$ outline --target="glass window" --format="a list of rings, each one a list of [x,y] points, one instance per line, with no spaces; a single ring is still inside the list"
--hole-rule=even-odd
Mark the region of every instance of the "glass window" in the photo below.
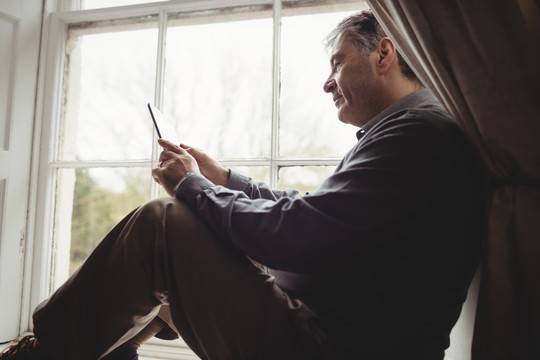
[[[281,167],[279,171],[279,182],[278,187],[281,189],[293,189],[297,190],[302,194],[314,191],[321,185],[323,181],[331,175],[335,171],[335,166],[288,166],[286,167]]]
[[[354,131],[351,126],[340,123],[336,115],[336,109],[332,100],[332,96],[323,91],[323,85],[329,74],[329,59],[323,47],[323,40],[331,29],[350,12],[344,13],[340,12],[336,13],[327,13],[284,16],[282,20],[282,47],[281,51],[282,63],[280,104],[279,155],[286,157],[301,157],[305,158],[320,157],[340,157],[356,142]]]
[[[270,181],[269,172],[269,166],[230,166],[231,169],[236,171],[242,174],[250,177],[253,179],[267,183],[271,182]]]
[[[148,118],[146,103],[153,101],[154,93],[157,41],[157,27],[155,22],[151,28],[143,28],[138,24],[133,24],[129,28],[118,31],[113,28],[101,28],[97,34],[94,29],[78,28],[69,32],[66,60],[64,117],[60,131],[60,139],[58,159],[66,161],[150,159],[152,147],[152,125]]]
[[[315,190],[333,171],[339,160],[355,141],[355,129],[338,122],[331,96],[323,92],[322,87],[329,71],[328,59],[322,45],[323,37],[347,14],[365,7],[365,3],[347,0],[314,6],[312,1],[284,2],[282,16],[278,24],[274,23],[274,15],[271,3],[239,6],[237,2],[208,2],[206,8],[199,2],[181,1],[175,8],[173,3],[140,6],[137,17],[130,18],[120,9],[105,9],[98,11],[79,11],[70,23],[69,15],[63,15],[68,24],[62,75],[63,90],[54,151],[50,165],[55,190],[50,207],[55,209],[52,221],[54,255],[51,290],[57,287],[80,265],[110,228],[135,207],[152,198],[168,195],[151,179],[151,169],[156,163],[159,152],[146,103],[156,103],[174,122],[182,142],[202,149],[228,167],[281,189],[294,188],[304,193]],[[83,9],[137,4],[141,1],[108,1],[88,0],[83,3]],[[278,64],[274,63],[274,53],[280,53]],[[281,37],[273,36],[276,30],[281,29]]]
[[[183,25],[181,21],[171,21],[167,31],[167,43],[164,100],[164,110],[178,121],[178,132],[186,144],[194,145],[219,158],[247,158],[268,157],[270,153],[270,138],[272,110],[272,33],[273,27],[271,18],[231,21],[192,25]]]
[[[148,167],[140,168],[127,168],[117,167],[111,168],[89,167],[87,168],[66,168],[58,169],[56,179],[56,201],[54,231],[55,257],[55,281],[59,286],[70,275],[75,271],[112,227],[135,208],[150,199],[150,189],[152,180]]]

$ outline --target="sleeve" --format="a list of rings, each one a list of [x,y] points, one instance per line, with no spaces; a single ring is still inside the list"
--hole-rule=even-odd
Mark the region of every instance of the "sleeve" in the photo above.
[[[291,270],[298,270],[316,265],[326,246],[326,239],[349,238],[354,231],[350,225],[328,214],[322,209],[318,208],[314,200],[323,197],[326,203],[331,201],[332,194],[297,196],[288,196],[278,191],[279,197],[269,195],[275,192],[267,192],[267,188],[256,183],[251,183],[241,191],[214,185],[202,176],[194,174],[183,180],[175,196],[189,205],[219,237],[231,242],[240,250],[255,260],[274,269]]]
[[[188,203],[216,234],[255,260],[273,269],[300,272],[320,271],[332,266],[339,266],[340,260],[347,257],[367,262],[373,257],[373,252],[394,246],[388,242],[407,236],[414,239],[414,233],[434,221],[433,217],[442,207],[437,204],[451,198],[454,193],[449,190],[457,177],[456,166],[460,164],[451,160],[455,151],[439,130],[419,120],[390,122],[346,156],[343,165],[314,192],[303,196],[290,196],[286,193],[273,192],[262,186],[236,174],[231,177],[230,188],[215,186],[200,175],[194,175],[183,181],[176,194],[177,198]]]
[[[231,171],[227,188],[244,192],[250,199],[259,199],[278,200],[278,199],[286,196],[293,197],[300,196],[299,192],[291,189],[281,190],[270,189],[269,186],[262,182],[254,181],[250,178],[232,170]]]

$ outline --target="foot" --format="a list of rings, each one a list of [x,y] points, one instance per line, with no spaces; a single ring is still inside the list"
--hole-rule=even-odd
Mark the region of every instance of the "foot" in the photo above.
[[[34,335],[28,335],[21,339],[18,343],[11,346],[6,349],[0,353],[0,360],[6,360],[8,359],[13,360],[22,360],[45,359],[39,353],[38,348],[39,344],[37,340]]]

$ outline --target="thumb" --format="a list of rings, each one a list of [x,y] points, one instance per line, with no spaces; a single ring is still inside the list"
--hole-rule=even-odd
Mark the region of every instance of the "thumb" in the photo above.
[[[188,146],[189,145],[181,144],[180,147],[181,147],[185,150],[198,161],[207,159],[207,155],[201,150],[197,148]]]

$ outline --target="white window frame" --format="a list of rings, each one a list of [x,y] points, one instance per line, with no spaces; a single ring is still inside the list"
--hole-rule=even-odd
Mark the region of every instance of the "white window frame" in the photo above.
[[[269,167],[269,184],[274,187],[277,185],[279,168],[285,166],[335,166],[341,158],[280,158],[278,152],[279,85],[281,12],[281,0],[182,0],[91,10],[70,10],[72,1],[66,0],[45,0],[45,4],[36,106],[35,133],[41,135],[35,137],[32,167],[34,176],[31,183],[30,194],[35,211],[29,213],[29,229],[33,229],[32,248],[27,251],[26,258],[21,320],[21,329],[31,330],[32,326],[32,313],[36,306],[51,293],[51,274],[53,254],[53,238],[56,173],[58,169],[78,167],[75,163],[55,160],[58,149],[58,134],[62,108],[65,49],[69,25],[77,23],[140,17],[153,14],[159,18],[158,58],[155,103],[161,105],[163,84],[163,53],[168,13],[251,5],[273,5],[274,34],[273,39],[273,76],[271,153],[268,159],[227,159],[222,161],[225,166],[262,165]],[[153,341],[142,352],[157,358],[171,358],[194,359],[186,347]],[[128,160],[128,166],[148,165],[148,163],[134,162],[130,165]],[[158,148],[156,144],[151,162],[155,161]],[[341,0],[340,3],[357,2],[353,0]],[[286,0],[301,4],[304,0]],[[151,197],[157,197],[157,185],[155,190]],[[91,162],[77,162],[84,166]],[[113,166],[121,164],[110,163],[104,165]],[[324,6],[324,1],[320,1],[319,6]],[[314,1],[305,1],[312,5]],[[121,166],[126,166],[126,162],[122,162]],[[333,5],[337,2],[327,1]]]

